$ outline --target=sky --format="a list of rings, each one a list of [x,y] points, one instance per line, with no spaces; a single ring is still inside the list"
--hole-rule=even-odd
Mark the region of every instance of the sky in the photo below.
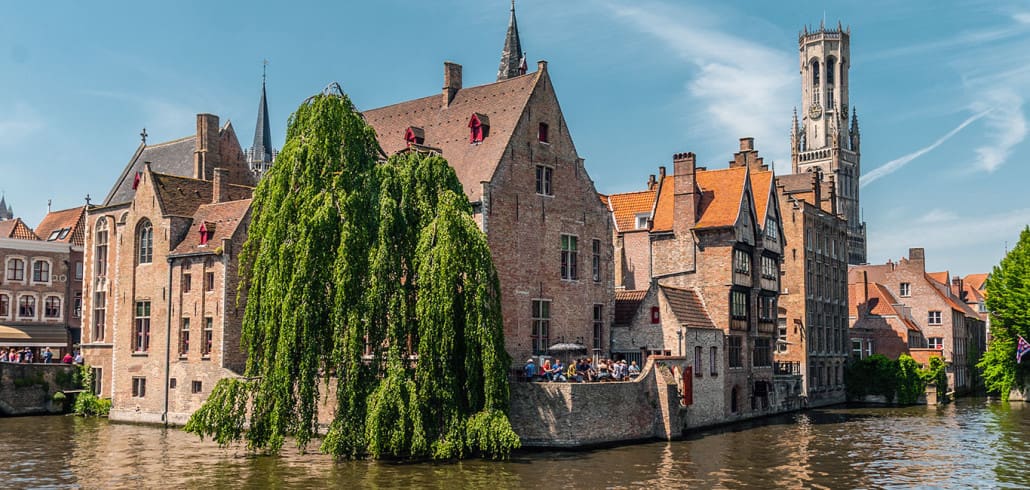
[[[910,247],[926,248],[927,268],[961,274],[990,271],[1030,221],[1027,108],[1030,85],[1030,3],[1023,1],[802,1],[782,2],[638,0],[519,0],[516,7],[522,43],[533,70],[537,59],[546,61],[574,141],[599,192],[612,193],[643,189],[648,175],[671,163],[672,154],[691,150],[707,168],[724,168],[744,135],[754,137],[757,150],[781,173],[790,172],[789,133],[792,110],[801,104],[797,35],[804,26],[843,24],[851,29],[850,105],[857,109],[862,133],[861,207],[868,228],[870,264],[906,256]],[[231,121],[245,148],[252,142],[265,59],[273,142],[281,148],[288,117],[301,101],[336,80],[361,110],[439,93],[445,60],[462,63],[465,87],[494,82],[509,16],[508,0],[409,2],[382,0],[375,2],[63,2],[20,2],[6,6],[0,38],[0,193],[32,227],[46,214],[48,200],[56,210],[83,204],[86,195],[102,200],[136,149],[145,126],[150,144],[193,135],[196,113],[207,112]]]

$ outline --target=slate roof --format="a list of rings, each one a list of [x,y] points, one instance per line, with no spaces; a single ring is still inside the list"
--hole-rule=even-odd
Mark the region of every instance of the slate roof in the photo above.
[[[255,149],[259,148],[263,149],[265,155],[269,158],[273,155],[266,93],[265,83],[263,81],[256,126],[255,127],[255,134],[252,148]]]
[[[616,291],[615,296],[614,325],[627,325],[631,323],[633,318],[641,303],[646,296],[647,290],[625,290],[621,291]]]
[[[145,162],[150,161],[152,171],[159,173],[183,177],[190,177],[194,175],[194,153],[196,149],[196,135],[153,145],[141,144],[124,169],[117,182],[108,195],[103,204],[105,206],[126,203],[131,201],[135,193],[133,186],[137,172],[142,172]]]
[[[19,218],[13,218],[15,219],[0,221],[0,238],[8,238],[34,240],[40,240],[27,225]]]
[[[62,243],[68,243],[80,246],[84,246],[84,230],[85,206],[49,212],[37,226],[35,232],[40,240]]]
[[[171,253],[172,256],[190,254],[215,253],[215,249],[221,246],[222,240],[232,238],[249,210],[252,199],[242,199],[214,204],[203,204],[198,207],[193,215],[193,220],[184,240],[177,245]],[[203,224],[212,234],[206,245],[200,245],[200,229]]]
[[[706,309],[700,297],[696,291],[691,289],[683,289],[667,286],[659,286],[668,301],[670,307],[678,322],[693,328],[717,328],[710,318]]]
[[[418,127],[424,130],[425,139],[422,145],[440,149],[442,155],[454,169],[469,199],[474,202],[481,200],[482,184],[491,180],[534,89],[545,72],[536,72],[489,84],[459,89],[447,107],[443,107],[443,95],[439,93],[429,96],[363,112],[366,122],[375,129],[379,143],[386,154],[391,155],[408,148],[404,135],[408,127]],[[479,144],[470,144],[468,123],[473,113],[485,114],[490,120],[489,133]]]
[[[607,203],[613,215],[617,231],[630,231],[636,229],[636,216],[641,213],[647,213],[649,217],[654,207],[655,196],[656,192],[653,190],[608,195]]]
[[[166,216],[192,217],[200,206],[211,202],[213,195],[213,182],[209,181],[152,172],[152,177],[160,207]],[[232,201],[251,198],[253,192],[253,188],[246,186],[228,184],[229,196],[223,197],[223,201]]]

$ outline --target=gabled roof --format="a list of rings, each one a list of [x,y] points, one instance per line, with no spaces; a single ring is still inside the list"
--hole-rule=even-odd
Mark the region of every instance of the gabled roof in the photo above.
[[[928,277],[933,280],[940,284],[949,285],[949,271],[943,271],[941,272],[937,272],[927,273]]]
[[[978,273],[976,274],[970,274],[963,278],[963,282],[978,290],[983,291],[985,290],[985,283],[988,278],[990,274],[988,273]]]
[[[657,182],[655,203],[654,207],[652,231],[657,232],[669,232],[673,231],[674,221],[675,180],[673,175],[667,175]]]
[[[482,196],[482,182],[491,181],[504,152],[533,92],[546,71],[537,72],[484,85],[460,89],[445,108],[442,93],[363,112],[367,123],[375,129],[379,143],[386,154],[391,155],[407,148],[404,135],[407,128],[413,126],[423,128],[425,136],[424,145],[440,149],[443,156],[455,171],[470,201],[479,201]],[[481,143],[470,144],[468,123],[473,112],[489,116],[489,133]]]
[[[615,296],[614,324],[619,325],[627,325],[631,323],[641,303],[647,294],[648,290],[625,290],[621,291],[616,291]]]
[[[748,176],[747,167],[737,167],[717,170],[710,170],[697,172],[697,182],[702,194],[699,216],[696,229],[730,227],[735,225],[738,219],[743,195]]]
[[[126,166],[115,185],[103,203],[104,206],[126,203],[131,201],[135,193],[134,185],[135,175],[143,170],[145,162],[150,162],[152,171],[164,174],[185,177],[190,177],[194,175],[194,155],[196,148],[196,136],[189,136],[180,139],[153,145],[141,144]]]
[[[890,290],[880,283],[869,283],[869,294],[866,311],[868,315],[887,317],[896,317],[901,320],[908,330],[921,332],[920,328],[906,315],[894,306],[901,304]],[[851,283],[849,287],[849,316],[858,318],[858,300],[861,296],[863,283]]]
[[[252,199],[243,199],[213,204],[204,204],[199,206],[193,216],[193,220],[184,240],[177,245],[170,255],[196,254],[207,253],[214,254],[221,245],[223,239],[231,239],[249,211]],[[200,229],[203,225],[212,234],[205,245],[200,244]]]
[[[63,243],[69,243],[80,246],[84,245],[84,228],[85,206],[77,207],[48,213],[36,228],[35,232],[41,240]]]
[[[755,205],[757,219],[761,228],[765,229],[765,220],[768,210],[768,206],[773,190],[773,171],[753,171],[750,175]]]
[[[13,218],[15,219],[0,221],[0,238],[7,238],[33,240],[40,240],[34,233],[33,230],[26,225],[20,218]]]
[[[665,296],[674,315],[678,323],[694,328],[717,328],[711,319],[700,297],[696,291],[691,289],[683,289],[667,286],[660,286],[661,291]]]
[[[613,215],[617,231],[630,231],[636,229],[636,215],[646,213],[650,217],[654,208],[656,191],[652,190],[645,191],[632,192],[617,194],[613,194],[609,196],[607,202]]]
[[[212,181],[201,180],[157,173],[152,173],[153,184],[161,210],[165,216],[192,217],[200,206],[212,202],[213,185]],[[229,183],[228,188],[229,196],[222,197],[224,201],[233,201],[251,198],[254,188]]]
[[[945,301],[951,309],[965,314],[972,317],[978,318],[978,315],[965,304],[959,301],[958,301],[949,294],[938,287],[933,287],[933,289],[939,297]],[[945,285],[945,284],[934,278],[929,274],[926,274],[926,278],[930,281],[936,282],[941,285]],[[938,274],[947,274],[947,272],[942,273],[935,273]],[[950,291],[950,287],[946,290]]]

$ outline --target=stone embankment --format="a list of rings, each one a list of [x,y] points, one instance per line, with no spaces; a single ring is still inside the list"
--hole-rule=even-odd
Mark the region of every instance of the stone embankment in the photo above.
[[[79,388],[75,384],[75,374],[79,367],[74,365],[60,364],[23,364],[0,362],[0,415],[9,416],[60,413],[66,410],[67,397],[54,398],[55,393]]]

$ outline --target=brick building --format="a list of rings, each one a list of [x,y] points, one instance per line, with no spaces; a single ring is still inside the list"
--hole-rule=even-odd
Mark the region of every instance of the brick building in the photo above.
[[[854,280],[849,286],[849,318],[851,325],[850,340],[852,358],[864,358],[875,353],[884,355],[895,360],[902,354],[912,355],[921,349],[928,349],[928,342],[920,326],[912,315],[911,308],[903,304],[886,285],[869,281],[868,274],[862,271],[853,276]],[[917,353],[915,357],[924,357]]]
[[[804,385],[810,407],[844,402],[846,398],[843,373],[848,354],[847,223],[836,212],[836,189],[832,177],[825,179],[820,171],[776,176],[777,195],[783,214],[783,228],[787,245],[784,255],[782,282],[778,316],[778,338],[775,359],[804,374]]]
[[[979,382],[975,365],[982,355],[986,344],[986,330],[984,321],[953,292],[949,272],[927,273],[925,269],[925,254],[923,248],[910,248],[908,257],[881,265],[851,266],[849,273],[849,285],[876,283],[882,285],[905,307],[910,309],[913,322],[919,327],[926,339],[928,349],[938,352],[948,365],[947,374],[950,389],[960,393],[976,388]],[[863,354],[892,352],[877,346],[876,339],[858,335],[854,340],[867,344],[854,344],[853,349],[862,348]],[[927,357],[916,349],[909,348],[910,354],[923,363]],[[863,288],[851,287],[852,293],[861,292]],[[851,301],[861,303],[862,298],[852,296]],[[857,318],[851,320],[853,328]]]
[[[81,345],[85,359],[95,369],[94,391],[113,400],[111,418],[115,420],[182,423],[200,405],[218,379],[239,373],[245,362],[239,341],[242,310],[236,309],[237,257],[245,237],[253,178],[231,123],[220,127],[217,115],[198,114],[196,135],[152,146],[143,141],[101,205],[88,209],[87,222],[85,309],[88,315]]]
[[[774,388],[773,347],[776,334],[777,300],[784,243],[779,206],[772,183],[774,177],[754,148],[752,138],[741,138],[739,150],[727,169],[712,170],[696,167],[694,153],[675,154],[673,175],[667,175],[662,166],[656,179],[652,174],[645,191],[604,197],[613,213],[616,281],[620,299],[620,325],[613,327],[613,351],[652,351],[681,352],[699,366],[715,357],[720,387],[722,420],[779,410],[794,393]],[[680,348],[682,337],[695,341],[686,328],[715,328],[721,335],[716,353],[698,340]],[[626,322],[628,302],[634,295],[642,298],[632,319]],[[674,297],[684,298],[679,303],[692,306],[676,313]],[[661,324],[662,335],[656,335],[654,324]],[[699,346],[702,359],[696,359]]]
[[[0,348],[29,348],[34,351],[35,362],[42,362],[41,352],[49,346],[54,355],[54,361],[58,362],[65,353],[71,353],[73,345],[78,343],[81,320],[83,269],[83,234],[85,207],[49,212],[33,232],[20,218],[0,221],[0,292]]]
[[[582,158],[578,155],[544,61],[537,62],[537,71],[527,74],[513,9],[497,82],[473,87],[462,86],[462,66],[445,61],[442,93],[363,112],[368,123],[375,129],[382,149],[388,154],[410,150],[438,152],[454,169],[472,205],[478,223],[486,235],[499,276],[506,345],[517,365],[530,355],[546,353],[550,345],[560,342],[576,342],[588,348],[606,352],[613,305],[612,280],[611,224],[606,208],[599,200]]]

